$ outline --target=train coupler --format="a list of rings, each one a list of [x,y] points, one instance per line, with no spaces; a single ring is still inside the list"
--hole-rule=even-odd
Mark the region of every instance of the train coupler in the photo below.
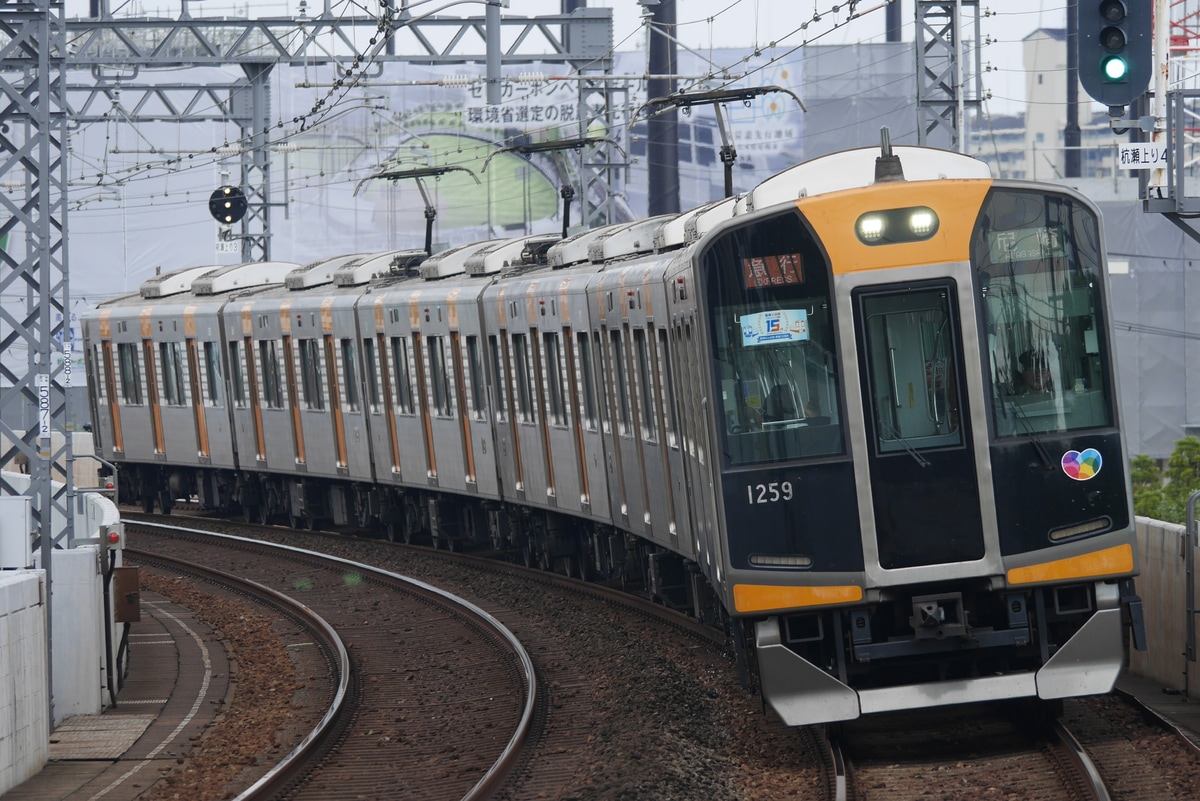
[[[909,622],[915,634],[914,639],[919,640],[966,636],[967,628],[961,592],[934,595],[916,596],[912,598],[913,614]]]

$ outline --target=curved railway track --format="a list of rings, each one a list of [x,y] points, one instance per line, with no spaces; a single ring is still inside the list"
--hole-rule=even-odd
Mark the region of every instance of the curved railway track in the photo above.
[[[719,647],[720,632],[624,592],[493,559],[315,532],[300,532],[199,518],[193,524],[235,529],[249,536],[295,544],[389,567],[474,598],[526,640],[547,695],[536,708],[528,746],[497,798],[701,797],[720,798],[824,798],[839,801],[936,797],[947,801],[983,798],[1164,800],[1195,797],[1187,790],[1155,791],[1153,777],[1162,773],[1143,750],[1148,725],[1118,726],[1127,739],[1113,737],[1112,712],[1087,720],[1097,703],[1121,704],[1115,699],[1067,701],[1064,726],[1031,725],[1030,705],[971,706],[851,722],[831,728],[838,736],[827,738],[821,726],[788,730],[759,708],[759,699],[731,685],[735,669]],[[674,739],[689,726],[708,726],[718,743]],[[653,662],[674,647],[689,653],[684,659],[672,657],[668,676]],[[599,655],[582,656],[580,640],[599,640]],[[719,655],[704,668],[687,660],[704,653]],[[635,643],[646,645],[652,662],[634,658]],[[653,782],[623,775],[659,775]],[[1192,752],[1182,758],[1200,762]],[[714,671],[699,684],[697,676]]]
[[[497,798],[629,797],[738,799],[751,786],[756,799],[819,797],[822,772],[816,729],[789,729],[762,712],[759,699],[739,688],[736,670],[723,647],[721,633],[662,606],[616,590],[493,559],[365,539],[196,517],[185,524],[287,543],[379,565],[447,589],[480,604],[522,638],[535,663],[546,700],[539,706],[525,754]],[[412,719],[414,736],[423,722]]]
[[[240,796],[248,801],[276,797],[286,790],[287,798],[359,798],[382,787],[416,787],[437,797],[473,799],[490,797],[504,782],[533,723],[538,684],[530,658],[518,640],[484,610],[429,585],[370,566],[290,548],[198,531],[184,532],[143,522],[128,525],[146,545],[129,556],[184,571],[229,586],[239,586],[278,609],[288,605],[283,590],[295,594],[302,590],[306,603],[296,615],[315,613],[329,622],[326,636],[347,641],[338,658],[328,660],[338,689],[319,725],[280,763]],[[443,734],[425,733],[418,744],[400,735],[396,723],[408,715],[427,715],[455,722],[441,727]],[[171,558],[157,552],[168,539]]]

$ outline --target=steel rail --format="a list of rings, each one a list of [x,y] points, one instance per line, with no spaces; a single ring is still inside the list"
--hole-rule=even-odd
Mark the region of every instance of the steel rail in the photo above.
[[[1112,801],[1112,797],[1097,767],[1082,745],[1066,727],[1059,720],[1054,720],[1049,728],[1064,752],[1069,755],[1072,765],[1078,772],[1091,798],[1097,801]]]
[[[138,521],[130,522],[135,525],[193,535],[198,535],[258,547],[264,547],[350,568],[378,579],[400,584],[435,597],[442,602],[459,608],[491,629],[513,652],[519,660],[526,689],[525,701],[520,720],[502,753],[484,775],[461,800],[479,801],[492,795],[502,786],[519,755],[532,726],[536,704],[538,688],[536,673],[532,659],[516,635],[489,613],[471,602],[437,587],[407,576],[343,558],[286,545],[185,527]],[[276,791],[287,784],[277,774],[288,769],[289,762],[298,765],[317,740],[311,733],[292,753],[234,801],[256,801],[270,796],[272,792],[257,793],[258,789],[268,783]],[[303,605],[269,588],[262,587],[265,591],[286,600],[290,604],[306,609]],[[332,708],[317,728],[326,729],[326,719],[332,724]],[[342,659],[346,660],[343,676],[349,676],[348,656],[342,647]],[[345,695],[345,682],[339,688],[339,699]],[[261,587],[231,576],[232,580]],[[220,572],[201,568],[216,575]],[[305,754],[296,753],[306,747]],[[156,553],[149,556],[160,558]]]

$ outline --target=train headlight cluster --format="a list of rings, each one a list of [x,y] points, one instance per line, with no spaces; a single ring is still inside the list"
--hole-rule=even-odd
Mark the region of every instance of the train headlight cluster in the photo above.
[[[928,240],[937,232],[939,225],[938,215],[931,209],[923,206],[869,212],[860,216],[856,222],[855,229],[858,239],[864,244],[871,246]]]

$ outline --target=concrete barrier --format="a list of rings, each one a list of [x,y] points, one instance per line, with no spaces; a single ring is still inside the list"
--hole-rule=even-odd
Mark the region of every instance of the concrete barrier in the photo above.
[[[1164,688],[1182,691],[1186,688],[1191,696],[1200,693],[1200,679],[1188,682],[1189,664],[1186,659],[1188,604],[1186,594],[1186,566],[1184,556],[1184,526],[1138,517],[1136,521],[1140,574],[1136,580],[1137,592],[1142,599],[1147,631],[1147,650],[1143,652],[1130,651],[1130,671],[1160,683]],[[1190,667],[1193,672],[1196,666],[1193,662]]]
[[[102,494],[78,492],[68,512],[73,519],[73,536],[51,555],[51,621],[46,621],[46,572],[41,569],[41,549],[20,561],[35,566],[31,569],[0,570],[0,795],[41,770],[48,758],[50,732],[69,716],[101,713],[104,703],[104,688],[110,685],[107,667],[115,663],[118,641],[105,642],[101,532],[121,525],[116,505]],[[19,493],[29,488],[29,475],[5,470],[2,478]],[[67,524],[64,516],[55,509],[50,525],[57,538]],[[32,536],[24,546],[32,552]],[[48,636],[51,664],[47,666]]]
[[[45,617],[45,573],[41,571],[0,571],[0,688],[4,688],[0,695],[0,796],[40,771],[47,761],[49,754],[49,729],[47,712],[48,676],[45,661],[47,651]]]

